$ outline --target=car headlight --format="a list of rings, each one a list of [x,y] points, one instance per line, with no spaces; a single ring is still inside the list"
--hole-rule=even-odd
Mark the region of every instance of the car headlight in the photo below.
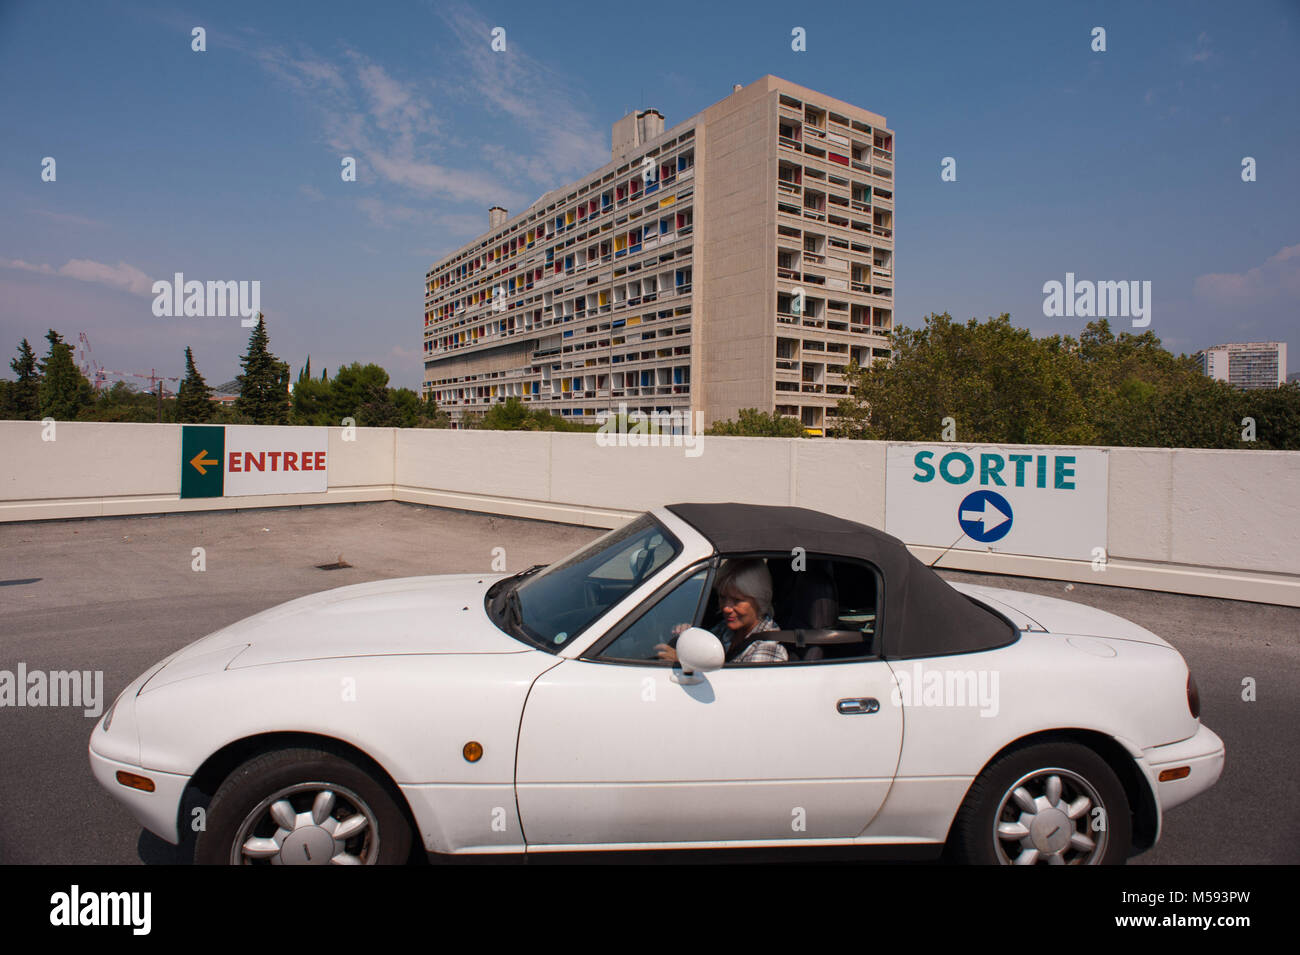
[[[123,694],[119,694],[110,706],[105,714],[101,725],[104,732],[108,732],[110,728],[112,719],[116,708]]]

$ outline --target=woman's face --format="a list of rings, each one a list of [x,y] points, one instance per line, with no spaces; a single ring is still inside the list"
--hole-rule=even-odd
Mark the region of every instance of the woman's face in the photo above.
[[[739,593],[729,588],[719,595],[720,607],[727,627],[732,631],[746,632],[758,623],[757,607],[748,596]]]

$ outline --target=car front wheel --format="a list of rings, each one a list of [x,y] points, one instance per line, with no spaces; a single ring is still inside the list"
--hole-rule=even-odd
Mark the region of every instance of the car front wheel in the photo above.
[[[1077,743],[1048,743],[1013,751],[993,761],[972,785],[954,823],[949,848],[956,861],[974,864],[1030,865],[1077,865],[1124,864],[1132,842],[1130,807],[1122,785],[1111,767],[1094,751]]]
[[[353,763],[331,753],[312,749],[285,749],[261,755],[239,766],[221,785],[208,808],[205,826],[196,839],[195,860],[198,864],[241,865],[353,865],[400,864],[406,861],[411,848],[411,828],[389,789]]]

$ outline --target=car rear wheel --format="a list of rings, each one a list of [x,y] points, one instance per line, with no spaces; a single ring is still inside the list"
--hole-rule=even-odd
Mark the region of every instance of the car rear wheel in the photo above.
[[[352,762],[328,752],[311,749],[287,749],[264,754],[241,765],[224,780],[208,807],[205,828],[197,834],[194,860],[201,864],[259,865],[364,865],[405,863],[413,840],[409,823],[389,788]]]
[[[1077,865],[1124,864],[1131,844],[1131,811],[1122,785],[1111,767],[1096,752],[1078,743],[1047,743],[1016,750],[994,760],[973,783],[953,825],[948,847],[955,861],[976,864],[1027,865]]]

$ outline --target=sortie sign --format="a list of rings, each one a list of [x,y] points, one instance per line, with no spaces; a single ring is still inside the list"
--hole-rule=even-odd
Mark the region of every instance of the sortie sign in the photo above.
[[[886,531],[911,544],[1057,558],[1092,560],[1094,549],[1107,547],[1108,452],[1089,448],[971,446],[948,444],[890,444],[886,459]]]
[[[328,428],[230,425],[226,426],[184,426],[182,440],[182,497],[208,497],[325,492],[328,485]]]

